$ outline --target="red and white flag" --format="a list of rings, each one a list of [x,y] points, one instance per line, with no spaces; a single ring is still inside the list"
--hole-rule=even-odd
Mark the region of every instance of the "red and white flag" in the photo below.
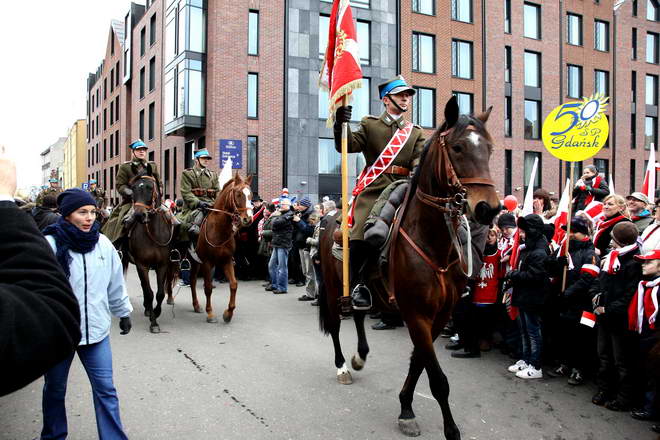
[[[655,199],[656,177],[656,168],[655,149],[654,144],[651,144],[647,166],[644,179],[643,186],[641,192],[645,194],[652,203]]]
[[[527,183],[528,187],[525,197],[522,210],[519,217],[525,217],[525,216],[533,213],[533,199],[534,185],[538,164],[538,158],[535,158],[529,180]],[[514,244],[511,252],[510,265],[513,270],[517,269],[519,254],[520,241],[519,232],[519,228],[517,228],[514,238]]]
[[[592,222],[592,226],[596,227],[604,217],[603,210],[603,203],[594,200],[585,207],[582,211],[578,211],[578,213],[582,213],[586,215]]]
[[[570,179],[567,179],[564,191],[558,205],[557,213],[552,220],[555,226],[555,230],[551,244],[554,249],[557,249],[561,244],[565,236],[566,231],[562,230],[562,226],[566,225],[568,220],[568,208],[571,201],[570,186]]]
[[[582,314],[580,321],[580,324],[582,324],[592,328],[595,326],[596,322],[596,316],[595,314],[590,312],[584,311]]]
[[[327,126],[332,127],[334,123],[335,111],[342,103],[343,97],[347,95],[350,97],[352,90],[362,87],[362,75],[356,29],[349,0],[334,0],[329,25],[328,43],[319,81],[321,87],[329,92],[329,115],[327,121]]]

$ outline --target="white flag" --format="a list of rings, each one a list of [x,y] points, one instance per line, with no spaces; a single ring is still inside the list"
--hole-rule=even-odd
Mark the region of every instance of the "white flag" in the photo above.
[[[228,157],[224,164],[224,165],[218,177],[219,187],[221,191],[225,184],[231,180],[232,176],[232,161],[231,157]]]
[[[528,187],[523,204],[522,213],[519,215],[523,217],[533,213],[533,198],[535,178],[537,173],[538,157],[535,158],[532,170],[530,174],[530,177],[527,183]]]
[[[616,0],[613,4],[613,10],[615,11],[619,9],[626,1],[627,0]]]

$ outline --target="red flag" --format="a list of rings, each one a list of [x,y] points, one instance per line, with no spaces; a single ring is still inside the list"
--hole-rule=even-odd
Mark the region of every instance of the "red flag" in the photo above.
[[[562,228],[562,226],[566,225],[568,221],[568,209],[570,201],[570,181],[568,178],[559,203],[557,213],[553,219],[555,230],[551,244],[555,250],[558,248],[564,239],[565,232]]]
[[[655,151],[654,146],[652,143],[649,154],[649,158],[641,192],[645,194],[651,202],[655,200],[656,180],[656,171],[657,169],[655,157]]]
[[[331,127],[334,123],[335,111],[337,107],[341,106],[343,97],[351,94],[352,90],[362,87],[362,76],[356,31],[349,0],[334,0],[331,15],[329,21],[329,28],[328,43],[320,77],[320,86],[329,91],[329,115],[326,126]]]

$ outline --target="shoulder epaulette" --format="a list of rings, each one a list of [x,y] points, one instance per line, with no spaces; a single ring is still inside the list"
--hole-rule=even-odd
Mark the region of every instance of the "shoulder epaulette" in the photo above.
[[[424,129],[419,125],[417,124],[413,124],[414,129],[415,128],[419,128],[420,130]]]
[[[362,118],[364,119],[373,119],[377,120],[380,119],[379,116],[369,115],[367,115]]]

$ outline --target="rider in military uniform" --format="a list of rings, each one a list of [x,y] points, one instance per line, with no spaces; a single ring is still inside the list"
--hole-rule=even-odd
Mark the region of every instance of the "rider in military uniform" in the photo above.
[[[366,278],[365,269],[371,255],[377,255],[378,251],[364,239],[364,226],[372,208],[383,191],[393,182],[409,177],[414,167],[418,165],[425,141],[421,127],[414,125],[406,142],[394,160],[390,162],[386,169],[354,199],[353,224],[350,233],[350,272],[353,309],[364,310],[371,308],[371,295],[365,284]],[[362,153],[365,159],[367,168],[374,163],[398,130],[406,127],[407,123],[403,117],[405,112],[412,106],[412,100],[415,90],[406,83],[402,76],[398,77],[379,85],[379,94],[385,108],[379,117],[370,115],[362,118],[359,129],[354,132],[348,129],[348,153]],[[341,152],[341,139],[342,123],[351,121],[351,106],[337,108],[334,129],[336,151]]]
[[[90,179],[88,183],[88,191],[96,201],[98,210],[102,210],[106,208],[107,201],[105,195],[105,191],[97,186],[97,179]]]
[[[184,170],[182,174],[180,187],[184,205],[182,212],[179,217],[182,224],[182,231],[188,232],[189,241],[195,242],[205,215],[205,210],[212,207],[219,189],[218,174],[207,167],[213,159],[207,150],[201,150],[195,153],[195,167]]]
[[[132,224],[132,191],[129,185],[130,181],[140,173],[146,171],[154,177],[158,186],[160,187],[160,178],[157,169],[156,162],[147,162],[147,145],[141,140],[137,140],[129,146],[132,150],[132,160],[124,163],[120,166],[115,179],[116,184],[115,187],[117,191],[122,197],[121,205],[115,207],[112,212],[111,216],[103,227],[102,231],[114,244],[118,249],[121,245],[121,240]]]
[[[52,194],[57,197],[63,190],[59,187],[59,180],[52,176],[49,180],[49,186],[42,190],[37,197],[35,202],[36,206],[43,206],[43,200],[44,196],[48,194]]]

